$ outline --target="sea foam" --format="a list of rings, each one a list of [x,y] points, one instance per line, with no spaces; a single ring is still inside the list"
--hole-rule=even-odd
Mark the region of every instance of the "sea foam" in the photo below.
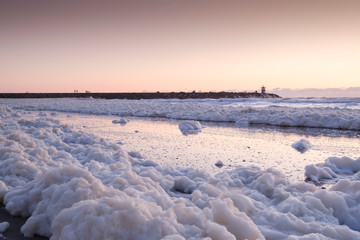
[[[269,99],[265,100],[257,99],[227,99],[213,100],[209,99],[201,100],[178,100],[174,99],[166,100],[121,100],[117,99],[113,100],[95,99],[0,99],[0,104],[5,104],[17,109],[23,109],[57,111],[72,113],[78,113],[126,116],[145,117],[157,117],[186,120],[201,121],[234,122],[241,126],[245,126],[253,124],[263,124],[276,126],[297,127],[327,128],[332,129],[360,130],[360,99],[313,99],[309,100],[299,99]]]
[[[0,111],[1,116],[0,129],[0,187],[6,208],[11,214],[29,217],[21,229],[22,233],[28,237],[38,234],[56,239],[227,239],[360,239],[360,187],[358,179],[343,179],[329,189],[322,189],[306,182],[289,182],[280,171],[272,169],[261,169],[255,166],[246,167],[240,166],[233,170],[220,172],[216,176],[196,169],[171,166],[162,166],[151,161],[132,157],[119,145],[51,119],[42,117],[34,120],[24,120],[11,116],[12,110],[4,106]],[[342,172],[355,174],[359,171],[358,160],[340,159],[331,159],[324,162],[335,174]]]

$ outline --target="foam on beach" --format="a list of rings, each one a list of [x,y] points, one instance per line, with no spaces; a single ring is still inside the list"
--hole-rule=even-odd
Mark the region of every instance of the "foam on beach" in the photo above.
[[[134,153],[129,154],[122,149],[120,145],[79,130],[47,117],[40,117],[34,120],[25,120],[11,115],[17,111],[5,106],[0,106],[0,193],[7,210],[13,215],[29,217],[20,230],[27,237],[37,234],[57,239],[233,239],[360,239],[360,182],[357,178],[341,180],[329,189],[323,189],[307,182],[289,182],[280,171],[272,169],[261,169],[255,166],[245,167],[239,165],[236,169],[213,175],[196,169],[173,166],[161,166],[152,161],[140,158]],[[356,174],[359,170],[358,161],[344,158],[324,161],[327,166],[336,174],[340,172]],[[320,165],[316,168],[325,168]]]
[[[1,222],[0,225],[0,234],[4,233],[9,228],[10,224],[9,223],[5,221],[6,222]]]
[[[312,147],[312,145],[308,140],[304,139],[300,139],[300,140],[292,144],[292,147],[298,151],[302,153],[306,152],[308,150]]]
[[[340,157],[342,158],[335,157],[331,157],[326,159],[324,163],[317,164],[313,164],[306,166],[305,170],[305,175],[309,181],[319,182],[323,180],[330,179],[338,179],[342,176],[346,176],[348,178],[353,179],[360,180],[360,158],[354,160],[348,157]]]
[[[129,120],[125,118],[121,118],[118,120],[113,120],[112,123],[115,124],[126,125],[129,121]]]
[[[185,135],[194,134],[200,133],[202,128],[203,128],[200,122],[196,121],[191,121],[187,120],[189,121],[184,121],[179,124],[179,128],[181,132]]]

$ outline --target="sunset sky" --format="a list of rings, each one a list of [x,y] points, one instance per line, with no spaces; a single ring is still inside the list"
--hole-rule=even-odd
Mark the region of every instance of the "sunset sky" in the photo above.
[[[76,89],[80,92],[87,90],[94,92],[188,91],[225,91],[229,90],[254,91],[265,85],[268,89],[283,88],[295,89],[312,88],[341,88],[360,87],[360,1],[336,0],[290,0],[282,1],[264,0],[234,1],[192,0],[131,0],[127,1],[61,0],[0,0],[0,92],[71,92]]]

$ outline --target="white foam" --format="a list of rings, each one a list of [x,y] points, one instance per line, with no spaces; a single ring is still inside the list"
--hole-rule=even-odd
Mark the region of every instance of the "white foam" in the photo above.
[[[131,157],[140,159],[144,157],[141,155],[141,153],[134,151],[130,151],[132,152],[128,152],[128,153]]]
[[[9,190],[9,189],[4,182],[0,180],[0,202],[2,202],[5,195]]]
[[[214,176],[196,169],[173,166],[161,166],[152,161],[132,157],[118,145],[51,119],[22,120],[11,116],[12,111],[7,108],[5,116],[0,123],[0,185],[6,208],[12,215],[21,215],[29,218],[20,230],[27,237],[38,234],[57,239],[204,239],[352,239],[360,239],[360,196],[359,179],[342,180],[329,189],[322,189],[305,182],[290,183],[282,173],[273,169],[261,169],[255,166],[247,167],[238,166],[235,170],[221,172]],[[358,160],[343,159],[329,159],[326,164],[335,174],[359,171]]]
[[[113,120],[112,123],[117,124],[125,125],[126,124],[130,121],[129,120],[124,118],[120,118],[119,120]]]
[[[202,126],[200,122],[196,121],[184,121],[180,123],[179,126],[180,131],[185,135],[192,134],[196,134],[202,131]]]
[[[300,140],[292,144],[291,146],[298,151],[302,153],[306,152],[308,150],[312,147],[312,145],[308,140],[304,139],[300,139]]]
[[[354,130],[360,130],[360,99],[287,99],[221,99],[219,100],[203,99],[178,100],[174,99],[166,100],[123,100],[83,99],[0,99],[0,104],[6,104],[18,109],[25,109],[55,111],[95,114],[143,117],[159,117],[177,119],[200,121],[210,121],[235,122],[240,126],[245,126],[249,124],[264,124],[277,126],[298,127],[309,127]]]
[[[7,232],[7,230],[10,226],[11,225],[7,222],[1,222],[0,225],[0,233],[4,233],[6,230]]]
[[[313,181],[318,182],[322,180],[327,179],[339,178],[341,174],[346,174],[349,178],[349,176],[353,176],[353,178],[357,179],[357,173],[360,172],[360,158],[355,160],[348,157],[343,157],[339,158],[335,157],[331,157],[326,159],[324,163],[313,164],[306,166],[306,170],[305,175],[308,179]]]

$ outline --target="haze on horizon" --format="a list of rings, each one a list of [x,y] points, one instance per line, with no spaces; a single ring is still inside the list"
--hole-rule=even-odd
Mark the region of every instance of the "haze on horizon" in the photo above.
[[[241,91],[256,91],[263,85],[271,89],[358,89],[360,85],[360,1],[352,0],[337,1],[331,0],[305,1],[268,0],[250,1],[178,0],[168,1],[164,0],[102,1],[89,0],[57,1],[38,0],[26,1],[14,0],[8,1],[0,0],[0,72],[1,92],[70,92],[74,90],[100,92],[185,91],[221,91],[233,89]]]

